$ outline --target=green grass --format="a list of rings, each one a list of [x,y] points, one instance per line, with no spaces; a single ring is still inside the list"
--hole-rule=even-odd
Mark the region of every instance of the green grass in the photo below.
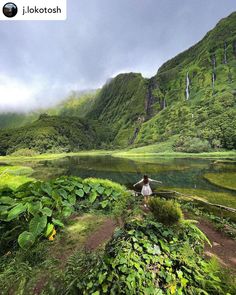
[[[164,147],[166,143],[162,143],[162,144],[151,145],[143,147],[127,150],[129,149],[117,150],[91,150],[78,152],[68,153],[50,153],[41,154],[33,156],[0,156],[0,162],[5,163],[12,164],[24,162],[28,161],[33,162],[41,161],[45,160],[49,161],[56,160],[61,158],[77,156],[87,156],[92,157],[110,155],[114,157],[135,159],[139,160],[144,158],[144,161],[148,161],[148,158],[162,158],[164,159],[171,158],[216,158],[214,159],[221,158],[219,159],[228,158],[236,159],[236,151],[232,151],[201,153],[193,153],[169,152],[163,152],[159,150],[160,145]]]
[[[159,157],[163,157],[194,158],[227,158],[229,157],[236,158],[236,151],[230,151],[212,152],[196,153],[192,153],[176,152],[168,150],[168,148],[164,153],[160,147],[165,147],[166,143],[162,143],[160,144],[150,145],[138,148],[127,150],[115,152],[112,153],[112,156],[121,157],[135,158],[136,157],[153,157],[151,156]],[[168,142],[167,147],[169,144]]]
[[[176,187],[176,188],[170,187],[172,188],[168,188],[168,189],[182,193],[190,196],[197,197],[198,197],[211,203],[217,204],[225,206],[235,208],[236,210],[236,196],[232,194],[223,192],[217,192],[206,190],[201,189],[181,188]]]
[[[33,169],[29,167],[19,166],[1,166],[0,169],[0,187],[8,186],[9,187],[13,189],[15,189],[21,185],[27,182],[32,181],[35,179],[30,177],[29,176],[33,173]]]
[[[10,156],[12,155],[6,156],[0,156],[0,162],[5,162],[10,163],[14,161],[15,162],[35,161],[50,160],[56,160],[62,158],[73,156],[91,156],[108,155],[115,151],[97,150],[90,150],[88,151],[75,152],[65,153],[46,153],[33,156]]]
[[[232,190],[236,190],[236,172],[232,172],[228,173],[227,172],[223,173],[206,173],[204,176],[204,178],[215,185]]]

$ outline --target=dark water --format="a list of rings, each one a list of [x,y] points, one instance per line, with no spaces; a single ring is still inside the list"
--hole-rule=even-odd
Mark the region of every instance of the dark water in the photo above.
[[[61,175],[71,175],[78,176],[83,178],[90,177],[106,178],[125,185],[129,188],[142,178],[143,174],[148,174],[149,177],[163,182],[162,186],[153,184],[154,189],[158,187],[166,187],[191,188],[208,190],[213,191],[225,191],[225,190],[211,184],[203,178],[203,175],[208,172],[223,172],[236,171],[236,165],[228,165],[224,164],[218,165],[213,164],[214,160],[206,159],[171,158],[167,159],[155,158],[140,159],[134,160],[123,158],[117,158],[110,156],[78,156],[74,157],[67,157],[62,159],[50,161],[43,161],[33,165],[35,172],[32,176],[41,179],[55,178]]]

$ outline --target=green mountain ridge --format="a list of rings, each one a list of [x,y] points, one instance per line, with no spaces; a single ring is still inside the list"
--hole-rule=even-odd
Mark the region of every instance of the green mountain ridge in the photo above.
[[[17,151],[27,149],[42,153],[46,151],[54,153],[75,151],[79,150],[92,149],[96,146],[92,143],[96,141],[96,134],[94,129],[83,120],[76,117],[71,117],[49,116],[43,113],[39,118],[39,119],[23,127],[12,129],[5,129],[0,132],[0,155],[4,155],[13,153]]]
[[[155,76],[150,79],[144,79],[140,73],[129,73],[121,74],[109,81],[101,90],[87,94],[80,98],[75,95],[54,108],[47,110],[47,114],[57,116],[59,121],[72,116],[79,117],[93,130],[90,140],[93,147],[112,148],[137,147],[168,141],[173,141],[173,149],[177,151],[198,152],[216,149],[236,149],[236,11],[219,22],[214,29],[208,32],[204,38],[195,45],[171,59],[162,65]],[[23,127],[26,131],[32,127],[32,123]],[[1,138],[6,131],[0,131]],[[76,150],[73,145],[69,150]],[[37,128],[41,128],[39,122]],[[14,145],[16,150],[18,145]]]

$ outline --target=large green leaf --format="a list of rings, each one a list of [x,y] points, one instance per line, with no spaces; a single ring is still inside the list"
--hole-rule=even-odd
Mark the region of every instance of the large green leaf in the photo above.
[[[52,197],[57,203],[58,204],[62,202],[62,198],[61,197],[57,191],[52,191]]]
[[[112,193],[112,197],[115,201],[116,200],[121,196],[121,193],[119,192],[117,192],[113,190]]]
[[[52,191],[52,188],[48,182],[45,182],[41,184],[41,189],[49,195],[51,195]]]
[[[25,202],[32,202],[36,200],[37,198],[33,196],[27,196],[29,197],[22,198],[22,200],[20,201]]]
[[[28,249],[34,244],[35,240],[35,236],[30,232],[24,231],[24,232],[20,234],[18,238],[18,242],[21,248],[25,249],[26,250]]]
[[[112,192],[112,188],[107,188],[104,192],[104,193],[106,196],[110,196]]]
[[[26,206],[20,203],[20,204],[17,205],[11,209],[8,213],[8,221],[10,221],[16,218],[21,214],[26,211]]]
[[[37,215],[40,211],[42,208],[43,207],[41,202],[39,200],[38,202],[30,203],[28,205],[28,209],[29,213],[31,213],[33,215]]]
[[[48,237],[52,232],[54,228],[54,225],[52,223],[48,223],[46,229],[45,233],[45,237]]]
[[[92,203],[94,203],[98,195],[97,192],[94,191],[90,193],[89,197],[89,201]]]
[[[69,206],[65,207],[64,207],[62,211],[63,216],[65,217],[69,217],[73,212],[73,208],[71,207],[67,207]]]
[[[16,201],[12,198],[8,196],[4,196],[0,197],[0,204],[9,205],[14,205]]]
[[[42,204],[46,206],[48,206],[52,205],[53,201],[53,200],[48,197],[43,196],[41,199]]]
[[[97,188],[97,192],[101,195],[104,191],[104,187],[100,186]]]
[[[41,213],[44,215],[48,216],[48,217],[52,216],[52,210],[50,209],[51,208],[45,207],[41,209]]]
[[[75,205],[76,201],[76,196],[74,195],[70,195],[69,197],[68,195],[68,200],[71,205]]]
[[[61,227],[65,227],[64,226],[63,222],[57,219],[52,218],[52,221],[54,225],[57,225]]]
[[[67,199],[68,195],[66,191],[63,189],[59,189],[58,192],[60,195],[61,196],[65,199]]]
[[[90,187],[86,185],[83,187],[84,192],[87,194],[89,193],[90,189]]]
[[[75,191],[76,195],[78,195],[80,197],[84,197],[84,191],[81,189]]]
[[[80,188],[83,188],[83,184],[76,182],[75,181],[75,185]]]
[[[11,209],[11,206],[4,205],[0,205],[0,220],[4,220],[7,219],[8,211],[10,207]]]
[[[71,186],[67,186],[66,189],[70,192],[72,192],[73,191],[75,187],[72,185]]]
[[[109,202],[108,200],[105,200],[100,203],[102,208],[106,208],[108,206]]]
[[[45,228],[47,224],[47,217],[48,216],[44,215],[41,217],[38,215],[37,215],[33,217],[30,222],[29,227],[30,232],[34,234],[36,236],[37,236],[41,233],[42,233]]]

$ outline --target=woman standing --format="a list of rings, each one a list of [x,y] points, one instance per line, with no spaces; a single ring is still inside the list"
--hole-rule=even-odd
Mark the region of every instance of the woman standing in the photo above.
[[[152,182],[163,183],[160,181],[158,181],[147,177],[149,176],[145,175],[144,174],[143,179],[140,180],[140,181],[133,185],[134,187],[138,184],[143,184],[142,188],[141,193],[144,197],[144,207],[147,207],[148,195],[149,197],[152,193],[152,191],[149,183]]]

